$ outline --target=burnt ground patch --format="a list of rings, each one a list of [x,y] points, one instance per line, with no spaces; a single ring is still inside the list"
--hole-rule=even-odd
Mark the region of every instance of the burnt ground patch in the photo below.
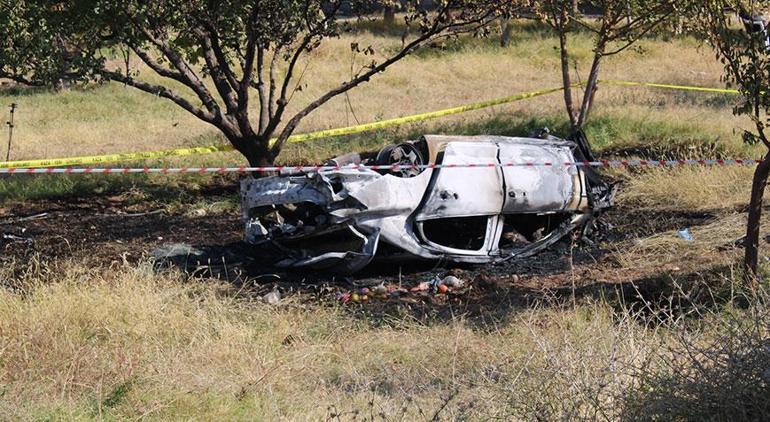
[[[231,209],[211,214],[199,214],[192,203],[178,204],[172,208],[164,207],[161,200],[140,201],[121,194],[29,202],[0,210],[0,266],[34,259],[44,262],[75,260],[97,268],[109,268],[117,262],[136,263],[149,258],[159,248],[170,245],[191,245],[190,254],[170,264],[187,272],[192,277],[211,277],[231,282],[241,294],[261,296],[277,286],[285,297],[290,296],[296,301],[339,303],[341,295],[380,284],[407,292],[352,305],[349,309],[375,323],[387,323],[391,316],[407,314],[424,321],[448,318],[460,314],[472,316],[480,321],[500,320],[535,303],[559,304],[577,298],[612,295],[632,299],[640,290],[647,299],[667,285],[675,268],[624,268],[613,259],[611,248],[615,241],[638,238],[683,227],[705,224],[717,217],[709,213],[638,210],[619,206],[602,217],[601,243],[579,242],[571,246],[566,239],[534,257],[492,265],[455,265],[444,262],[394,261],[377,264],[354,276],[342,276],[318,272],[281,270],[271,267],[280,254],[269,248],[255,248],[240,242],[243,232],[239,211]],[[465,287],[441,294],[425,291],[409,292],[412,287],[452,274],[465,282]],[[202,197],[232,194],[232,187],[203,192]]]
[[[562,284],[565,278],[576,278],[613,264],[606,251],[595,244],[579,242],[572,249],[566,240],[531,258],[508,261],[502,264],[478,266],[408,260],[378,262],[353,277],[342,277],[331,274],[279,270],[270,266],[279,255],[271,248],[254,248],[240,243],[243,231],[239,213],[232,210],[209,215],[196,213],[191,207],[177,206],[174,211],[165,210],[158,201],[139,202],[122,195],[29,202],[0,212],[0,231],[5,236],[0,241],[0,262],[23,261],[33,256],[42,261],[69,259],[84,260],[93,266],[106,265],[116,261],[136,262],[151,255],[157,248],[171,244],[187,244],[202,252],[201,256],[193,255],[180,265],[201,275],[221,277],[223,272],[236,272],[240,279],[268,274],[280,274],[281,278],[294,282],[340,281],[359,286],[377,284],[383,280],[397,279],[403,284],[419,282],[450,270],[468,273],[469,278],[482,273],[489,277],[498,278],[516,275],[518,282],[535,277],[538,285],[553,286]],[[601,217],[599,240],[618,241],[645,236],[682,227],[705,224],[716,217],[710,213],[638,210],[619,207]]]
[[[0,244],[0,262],[12,260],[23,261],[33,256],[43,261],[58,260],[71,258],[84,260],[92,265],[108,264],[117,260],[138,261],[154,249],[166,243],[179,243],[202,244],[240,240],[242,228],[237,213],[220,213],[216,215],[199,215],[181,210],[172,214],[152,203],[140,208],[130,204],[117,197],[92,197],[87,200],[79,200],[32,203],[22,205],[0,215],[0,230],[3,234]]]
[[[619,206],[602,216],[602,221],[608,223],[610,227],[605,232],[606,239],[610,241],[622,241],[631,239],[647,237],[656,234],[688,227],[706,225],[716,220],[718,216],[712,212],[677,210],[662,210],[642,209],[624,206]]]

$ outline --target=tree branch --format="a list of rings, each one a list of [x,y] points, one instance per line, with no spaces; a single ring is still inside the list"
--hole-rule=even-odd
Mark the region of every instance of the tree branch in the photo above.
[[[276,84],[276,68],[277,64],[280,54],[281,47],[277,46],[273,51],[273,56],[271,59],[269,73],[269,80],[270,88],[269,86],[268,104],[269,118],[272,119],[275,115],[275,111],[276,99],[275,97],[277,85]]]
[[[160,97],[168,99],[172,101],[201,120],[219,127],[216,122],[216,117],[213,113],[195,106],[187,100],[166,87],[137,80],[130,77],[114,71],[102,70],[100,73],[105,79],[120,82],[138,89],[145,92],[156,95]]]
[[[46,85],[45,82],[32,80],[20,75],[13,73],[8,72],[0,71],[0,78],[9,79],[21,84],[33,87],[41,87]]]
[[[181,82],[193,90],[207,109],[212,113],[216,115],[221,115],[220,108],[200,79],[185,61],[165,42],[156,37],[143,25],[139,22],[135,16],[132,16],[130,20],[136,29],[140,31],[172,64],[183,77]]]
[[[464,27],[468,27],[473,30],[475,25],[485,22],[492,13],[491,11],[472,21],[464,21],[460,23],[452,23],[441,25],[441,18],[436,18],[433,27],[405,46],[397,53],[378,65],[374,66],[366,72],[355,77],[323,95],[311,103],[291,118],[281,132],[271,150],[271,155],[276,156],[280,152],[287,139],[296,128],[300,121],[311,112],[335,97],[346,92],[363,83],[369,81],[371,77],[383,71],[406,56],[436,35],[455,28]],[[448,6],[446,6],[439,14],[446,12]]]
[[[587,23],[580,19],[574,18],[573,21],[578,25],[589,31],[595,33],[593,34],[598,34],[600,30],[598,30]]]
[[[287,96],[288,90],[295,71],[299,59],[314,39],[322,34],[324,30],[335,18],[343,2],[338,0],[334,5],[333,9],[326,14],[325,18],[318,23],[314,28],[308,23],[308,32],[295,50],[291,58],[281,86],[280,93],[276,102],[274,113],[270,116],[268,124],[265,128],[264,133],[269,135],[274,132],[281,120],[283,114],[288,103]],[[308,13],[307,7],[304,14]]]
[[[248,90],[253,77],[256,43],[256,35],[250,32],[247,38],[246,53],[242,65],[243,76],[238,85],[238,112],[236,116],[242,131],[248,132],[252,132],[248,109],[249,99],[249,94]]]
[[[201,31],[208,36],[208,46],[214,54],[215,59],[218,63],[218,68],[229,84],[231,89],[235,91],[239,90],[240,84],[230,66],[230,63],[222,49],[217,30],[209,21],[202,21],[201,24],[207,31]]]
[[[220,62],[214,50],[212,38],[212,34],[207,31],[196,29],[195,33],[201,42],[203,56],[215,86],[220,96],[224,101],[229,115],[235,115],[238,110],[238,103],[235,94],[226,74],[229,70],[226,71],[227,64]]]
[[[257,84],[257,88],[260,105],[259,131],[261,135],[269,122],[269,101],[266,90],[264,78],[265,55],[265,51],[263,47],[259,45],[257,52],[257,76],[258,80]]]
[[[573,129],[577,127],[577,118],[575,114],[573,97],[572,92],[572,84],[570,75],[567,37],[565,25],[566,15],[566,11],[563,6],[560,11],[560,16],[557,16],[556,11],[552,9],[555,28],[559,35],[561,68],[563,88],[563,94],[567,111],[571,126]]]
[[[639,40],[645,36],[656,27],[666,19],[672,15],[669,13],[660,17],[654,21],[650,23],[645,27],[637,34],[626,39],[626,44],[621,47],[614,50],[602,53],[605,56],[610,56],[618,54],[624,51]]]
[[[165,67],[151,57],[149,53],[135,45],[129,43],[129,46],[134,53],[149,67],[156,73],[161,76],[186,84],[186,80],[181,73]]]
[[[273,132],[280,122],[283,113],[287,104],[286,94],[298,60],[301,55],[313,39],[309,33],[303,39],[299,46],[295,51],[291,59],[283,81],[278,99],[276,101],[276,106],[275,111],[264,131],[264,133],[268,134]]]

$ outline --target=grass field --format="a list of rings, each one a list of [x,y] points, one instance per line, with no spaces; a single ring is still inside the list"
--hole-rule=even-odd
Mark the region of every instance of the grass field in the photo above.
[[[350,107],[344,97],[338,98],[307,118],[299,128],[300,132],[337,127],[445,108],[476,101],[559,86],[557,41],[546,32],[530,25],[523,25],[511,48],[499,48],[494,40],[465,40],[410,57],[350,94]],[[0,102],[19,104],[13,158],[22,159],[147,150],[222,142],[213,130],[172,104],[118,84],[111,84],[59,93],[37,92],[19,94],[16,90],[0,94]],[[723,95],[667,92],[658,90],[606,86],[601,90],[595,120],[604,121],[593,128],[595,136],[602,137],[601,146],[628,145],[650,141],[669,142],[686,138],[696,141],[719,141],[727,147],[741,149],[740,139],[735,132],[743,123],[729,116],[731,101]],[[640,42],[640,51],[609,58],[604,68],[603,78],[710,86],[720,86],[721,67],[713,58],[709,50],[688,39],[666,41],[651,39]],[[290,111],[297,109],[348,77],[352,57],[348,45],[353,41],[373,45],[377,51],[387,51],[397,45],[400,38],[364,32],[331,40],[313,53],[302,65],[307,68],[302,91],[296,92]],[[534,118],[563,124],[563,104],[559,94],[543,97],[411,127],[412,131],[447,130],[446,125],[473,123],[493,117],[503,118],[512,125],[521,125]],[[574,44],[574,54],[582,73],[590,63],[590,39],[577,34]],[[306,154],[301,145],[284,153],[284,160],[317,158]],[[158,80],[152,73],[136,64],[143,77],[151,81]],[[577,72],[576,80],[586,75]]]
[[[622,184],[614,221],[617,231],[635,231],[628,239],[604,244],[602,261],[569,278],[578,290],[547,285],[545,276],[491,291],[492,303],[500,301],[493,315],[452,308],[420,314],[407,307],[384,312],[367,306],[350,307],[304,295],[290,295],[277,306],[264,305],[254,284],[235,285],[215,278],[191,278],[172,270],[157,273],[146,260],[117,255],[96,266],[84,258],[49,259],[36,252],[0,263],[0,419],[51,420],[129,419],[258,420],[552,420],[556,419],[757,420],[770,411],[770,317],[766,290],[751,296],[742,290],[737,265],[740,250],[723,250],[742,234],[752,168],[728,167],[610,172]],[[557,40],[539,28],[522,23],[511,48],[500,49],[494,40],[467,40],[419,53],[349,95],[352,111],[344,99],[333,101],[303,122],[302,132],[394,117],[554,86],[559,84]],[[0,90],[0,104],[19,103],[12,158],[20,159],[161,149],[223,142],[211,129],[163,100],[113,84],[61,92]],[[629,156],[695,158],[756,156],[760,150],[742,144],[740,133],[746,122],[732,116],[731,96],[603,86],[587,132],[594,146],[604,157]],[[0,178],[0,229],[9,230],[24,211],[84,207],[91,201],[158,208],[173,216],[199,213],[214,219],[237,215],[237,197],[206,194],[213,177],[74,177]],[[521,135],[545,125],[562,135],[566,127],[561,97],[557,94],[463,115],[369,134],[290,145],[280,157],[281,162],[312,163],[351,149],[367,149],[423,133],[448,133]],[[642,41],[641,48],[609,59],[603,78],[720,87],[721,68],[708,49],[687,38],[669,40],[653,38]],[[382,52],[399,42],[386,34],[367,32],[329,41],[308,60],[307,88],[295,95],[294,109],[343,79],[350,66],[349,42],[362,39]],[[160,164],[219,164],[243,162],[235,153],[166,160]],[[676,234],[676,221],[694,221],[703,214],[705,223],[692,226],[693,242],[685,242]],[[589,64],[590,41],[579,35],[574,50],[582,70]]]

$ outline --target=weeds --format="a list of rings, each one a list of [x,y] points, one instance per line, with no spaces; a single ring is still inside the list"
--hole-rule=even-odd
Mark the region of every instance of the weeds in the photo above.
[[[661,419],[694,420],[760,420],[770,412],[770,405],[766,398],[770,393],[770,314],[767,307],[768,291],[764,289],[751,295],[748,309],[727,309],[718,313],[706,313],[701,316],[706,320],[697,327],[685,326],[680,322],[671,328],[675,340],[657,358],[653,365],[640,367],[634,373],[638,381],[637,387],[626,396],[624,416],[629,419],[657,420]]]
[[[374,328],[342,309],[288,302],[277,308],[265,305],[249,292],[212,281],[188,281],[172,272],[156,275],[143,265],[108,271],[82,268],[72,263],[54,268],[29,267],[23,289],[1,291],[0,304],[0,383],[3,387],[0,415],[5,419],[25,416],[130,418],[147,413],[155,418],[239,418],[257,413],[277,417],[302,414],[309,418],[334,420],[449,419],[463,418],[542,419],[608,419],[649,417],[695,419],[734,410],[747,419],[764,413],[770,340],[765,292],[738,307],[728,303],[715,308],[704,301],[696,313],[659,319],[659,306],[680,301],[675,290],[670,300],[626,307],[595,296],[582,297],[575,306],[541,300],[504,321],[488,321],[481,330],[461,316],[424,326],[410,318],[393,325]]]

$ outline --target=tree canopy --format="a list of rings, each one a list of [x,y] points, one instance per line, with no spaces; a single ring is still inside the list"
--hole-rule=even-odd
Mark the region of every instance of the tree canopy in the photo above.
[[[84,2],[70,5],[65,3],[18,0],[0,0],[0,77],[12,79],[23,84],[39,86],[56,84],[64,78],[74,82],[84,81],[93,77],[102,59],[96,53],[102,44],[99,27],[92,24],[93,12]]]
[[[443,0],[430,10],[419,7],[419,1],[409,1],[402,7],[405,29],[400,48],[375,61],[371,47],[352,43],[353,52],[367,57],[367,63],[348,80],[301,107],[295,114],[286,117],[286,108],[299,79],[298,64],[303,56],[316,48],[326,39],[339,36],[372,8],[371,0],[238,0],[216,1],[192,0],[74,0],[54,2],[39,0],[2,0],[0,37],[6,41],[0,49],[0,76],[35,85],[48,84],[63,78],[73,81],[116,81],[169,100],[218,129],[254,166],[273,163],[287,139],[305,116],[331,99],[365,82],[425,44],[440,38],[465,33],[483,34],[492,19],[517,4],[509,0]],[[128,51],[164,80],[159,83],[148,82],[129,67],[118,66],[105,58],[105,52],[116,49]],[[258,113],[250,114],[249,102],[259,102]]]

